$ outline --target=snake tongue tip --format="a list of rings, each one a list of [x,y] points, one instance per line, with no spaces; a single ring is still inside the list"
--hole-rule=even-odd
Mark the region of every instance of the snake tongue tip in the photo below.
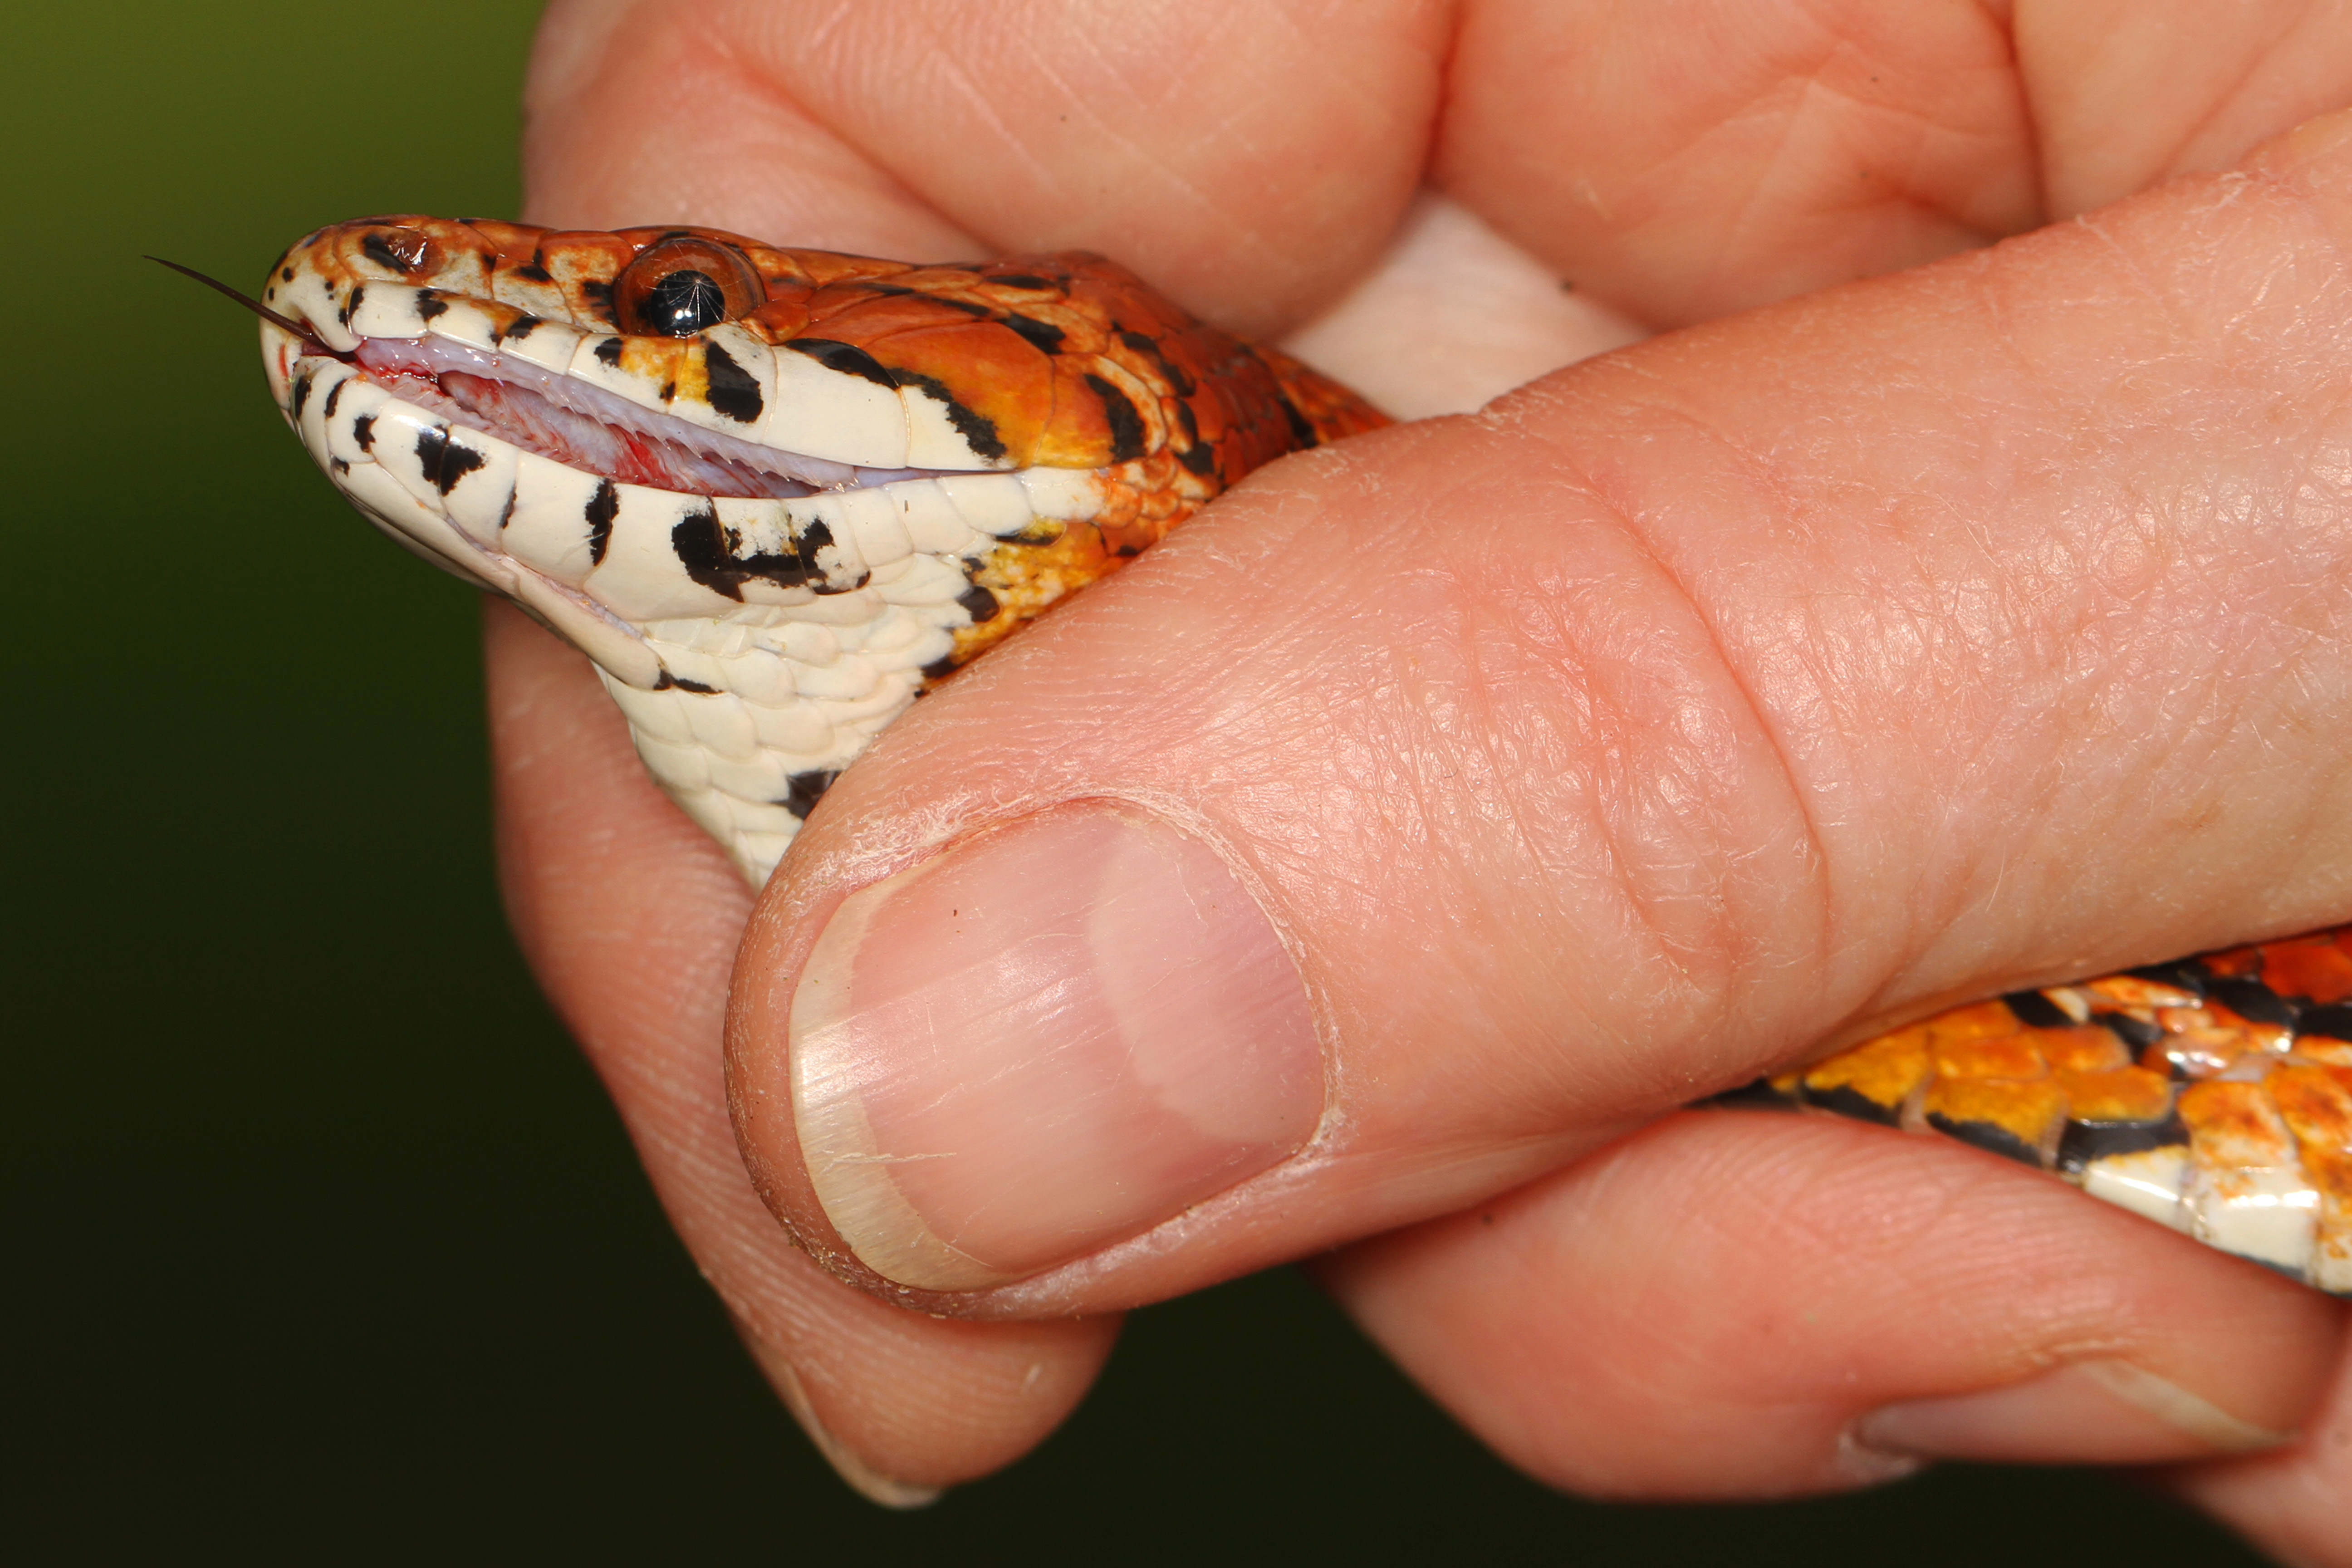
[[[231,286],[189,267],[152,254],[142,253],[143,258],[196,280],[229,298],[255,314],[302,340],[322,353],[331,353],[307,326],[272,310]]]

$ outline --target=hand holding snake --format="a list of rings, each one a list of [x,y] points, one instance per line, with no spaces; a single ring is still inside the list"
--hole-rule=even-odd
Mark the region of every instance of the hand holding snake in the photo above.
[[[1581,287],[1654,328],[1712,323],[1547,379],[1475,417],[1381,431],[1284,461],[918,705],[828,791],[751,919],[738,874],[652,787],[577,657],[503,611],[490,624],[508,882],[527,947],[624,1107],[672,1213],[782,1394],[853,1479],[901,1499],[1002,1464],[1051,1427],[1092,1376],[1117,1309],[1343,1244],[1324,1274],[1372,1334],[1486,1440],[1549,1481],[1615,1493],[1743,1496],[1853,1485],[1926,1456],[2184,1462],[2182,1487],[2274,1548],[2332,1562],[2347,1551],[2340,1308],[1975,1152],[1812,1120],[1682,1116],[1594,1153],[1676,1104],[1957,1003],[2345,917],[2344,624],[2352,542],[2341,388],[2352,144],[2337,121],[2256,145],[2352,97],[2352,75],[2261,99],[2179,76],[2184,120],[2061,24],[1924,9],[1899,36],[1748,12],[1743,48],[1560,9],[1368,7],[1137,17],[1120,37],[883,7],[803,30],[793,8],[580,5],[552,11],[538,58],[531,151],[535,216],[576,227],[673,215],[836,251],[940,258],[1084,247],[1138,261],[1183,306],[1261,338],[1296,321],[1367,267],[1423,170]],[[962,1319],[943,1322],[838,1289],[810,1259]],[[1984,241],[2094,208],[2096,216],[1985,253]],[[1823,294],[1813,290],[1956,252],[1942,265]],[[1388,363],[1407,383],[1415,335],[1390,328]],[[2174,172],[2221,172],[2103,208]]]

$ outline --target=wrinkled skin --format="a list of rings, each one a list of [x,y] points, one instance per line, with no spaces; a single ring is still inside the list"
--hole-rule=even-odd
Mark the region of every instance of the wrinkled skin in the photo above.
[[[1941,1003],[2352,917],[2352,36],[2328,4],[1679,3],[871,5],[557,0],[533,62],[527,217],[576,226],[689,219],[792,243],[923,258],[1085,246],[1133,262],[1187,307],[1244,333],[1281,335],[1370,274],[1423,175],[1591,297],[1646,329],[1696,329],[1543,378],[1477,416],[1408,426],[1279,465],[909,714],[830,795],[754,911],[719,853],[652,788],[581,658],[502,609],[488,627],[507,885],[532,962],[610,1084],[673,1218],[783,1396],[855,1483],[901,1502],[1013,1461],[1068,1413],[1109,1348],[1118,1309],[1335,1247],[1322,1277],[1381,1344],[1484,1440],[1546,1482],[1610,1496],[1764,1497],[1860,1486],[1927,1456],[2137,1463],[2288,1562],[2352,1564],[2352,1384],[2342,1306],[1972,1152],[1845,1125],[1721,1114],[1654,1118],[1678,1101]],[[1247,868],[1309,974],[1346,1110],[1314,1150],[1140,1240],[924,1317],[846,1288],[793,1248],[772,1210],[814,1227],[789,1126],[753,1113],[731,1132],[721,1058],[747,1104],[781,1068],[783,1007],[817,926],[905,820],[973,826],[1091,795],[1176,800]],[[2209,1425],[2158,1420],[2082,1368],[2124,1363],[2284,1444],[2232,1455]],[[1409,331],[1381,349],[1399,386],[1447,342]],[[1565,363],[1609,337],[1559,316],[1541,362]]]

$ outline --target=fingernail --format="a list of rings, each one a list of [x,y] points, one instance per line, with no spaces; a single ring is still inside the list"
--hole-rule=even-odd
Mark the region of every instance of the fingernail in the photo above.
[[[1202,841],[1134,808],[1091,805],[1056,809],[969,840],[844,900],[819,937],[796,989],[788,1023],[794,1113],[803,1160],[819,1201],[841,1238],[867,1267],[900,1284],[934,1290],[975,1289],[1030,1275],[1140,1233],[1295,1153],[1311,1136],[1323,1109],[1322,1065],[1304,983],[1269,919],[1220,857]]]
[[[2248,1423],[2167,1379],[2120,1360],[2100,1359],[2072,1363],[2018,1384],[1969,1394],[1907,1402],[1883,1407],[1856,1424],[1856,1439],[1872,1449],[1940,1458],[2016,1462],[2127,1462],[2192,1457],[2196,1452],[2242,1453],[2277,1446],[2294,1437]]]

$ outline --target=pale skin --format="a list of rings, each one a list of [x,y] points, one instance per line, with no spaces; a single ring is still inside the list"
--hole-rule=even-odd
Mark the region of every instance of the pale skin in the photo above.
[[[1424,178],[1609,309],[1649,329],[1700,328],[1549,375],[1475,416],[1416,424],[1279,466],[919,707],[832,791],[761,900],[646,780],[582,659],[503,609],[488,626],[506,882],[526,949],[616,1098],[671,1215],[783,1396],[855,1484],[904,1502],[1017,1459],[1084,1394],[1128,1307],[1335,1247],[1320,1275],[1376,1340],[1479,1436],[1542,1481],[1605,1496],[1759,1498],[1852,1488],[1934,1457],[2140,1464],[2284,1561],[2352,1564],[2352,1379],[2342,1306],[1987,1157],[1865,1128],[1723,1113],[1654,1119],[1680,1101],[1947,1002],[2352,918],[2352,15],[2315,4],[1369,4],[885,5],[558,1],[545,21],[530,85],[530,218],[580,226],[690,219],[790,243],[928,259],[1082,246],[1127,260],[1196,312],[1256,336],[1298,327],[1371,271]],[[933,842],[1067,801],[1165,802],[1247,877],[1307,976],[1337,1104],[1312,1149],[1139,1238],[923,1315],[844,1285],[787,1238],[829,1236],[774,1094],[793,984],[827,912]]]

